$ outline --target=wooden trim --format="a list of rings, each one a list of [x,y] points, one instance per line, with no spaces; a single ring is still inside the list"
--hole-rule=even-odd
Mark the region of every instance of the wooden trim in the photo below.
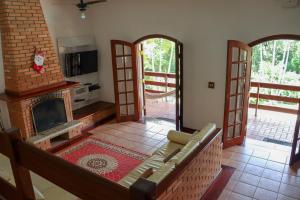
[[[292,114],[297,114],[298,111],[296,110],[285,108],[278,107],[274,106],[262,105],[258,105],[258,109],[267,110],[271,111],[280,112]],[[256,104],[250,104],[249,107],[252,108],[256,108]]]
[[[149,39],[160,38],[172,41],[176,43],[178,40],[172,37],[166,35],[160,34],[149,34],[151,35],[147,35],[140,38],[133,43],[134,45],[135,43],[135,45],[140,43],[144,41]]]
[[[291,153],[289,165],[293,165],[294,164],[298,161],[300,160],[300,146],[298,147],[297,147],[299,139],[300,141],[299,135],[300,137],[299,133],[300,129],[300,100],[299,102],[297,114],[297,117],[294,133],[292,148]],[[296,152],[297,148],[299,148],[298,151],[299,152]]]
[[[184,72],[183,70],[184,62],[183,58],[184,54],[184,50],[183,43],[179,42],[178,41],[180,48],[180,53],[179,57],[180,61],[180,77],[179,75],[180,79],[179,78],[180,86],[180,109],[179,107],[180,113],[180,117],[179,128],[180,130],[182,126],[183,128],[183,107],[184,95],[183,97],[184,93]]]
[[[161,77],[166,78],[164,77],[170,78],[174,78],[174,79],[176,78],[176,74],[168,73],[154,72],[146,72],[145,70],[144,75],[147,76]]]
[[[250,93],[250,97],[254,98],[265,99],[269,100],[282,101],[292,103],[298,103],[299,101],[299,99],[297,98],[288,97],[280,96],[272,95],[260,94],[254,93]]]
[[[223,165],[222,168],[222,170],[219,175],[215,180],[207,191],[202,197],[201,200],[218,200],[222,192],[225,188],[230,179],[235,171],[235,168]]]
[[[1,133],[4,136],[9,159],[15,182],[17,191],[17,195],[18,195],[20,199],[26,199],[35,200],[35,197],[32,183],[30,175],[29,170],[25,168],[18,162],[20,157],[19,156],[17,152],[17,150],[13,143],[14,140],[20,140],[21,142],[21,135],[19,130],[17,129],[9,129],[11,130],[7,130],[5,134]]]
[[[46,86],[43,86],[36,89],[31,90],[18,93],[10,91],[6,91],[6,93],[4,93],[0,94],[0,100],[2,100],[8,102],[14,102],[23,100],[31,98],[38,96],[40,96],[57,91],[64,90],[72,88],[77,87],[81,84],[77,82],[65,81],[63,82],[62,82]]]
[[[282,90],[297,91],[300,91],[300,86],[286,85],[279,84],[269,83],[253,82],[251,82],[251,87],[258,87],[260,86],[262,88],[277,89]]]
[[[9,200],[11,199],[12,200],[22,200],[18,194],[18,190],[11,184],[6,181],[0,177],[0,195],[1,195],[5,198]],[[1,200],[1,196],[0,198]]]
[[[255,46],[264,42],[275,40],[285,40],[283,39],[292,40],[299,40],[300,42],[300,35],[290,34],[277,34],[279,35],[274,35],[261,38],[257,40],[250,42],[249,45],[251,47]]]

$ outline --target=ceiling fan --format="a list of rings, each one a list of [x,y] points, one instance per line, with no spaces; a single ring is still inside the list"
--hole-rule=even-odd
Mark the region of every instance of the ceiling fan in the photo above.
[[[81,11],[81,18],[84,19],[86,18],[85,12],[87,9],[89,5],[100,3],[106,2],[108,0],[98,0],[86,2],[83,1],[85,0],[80,0],[80,1],[77,5],[76,3],[76,7]]]

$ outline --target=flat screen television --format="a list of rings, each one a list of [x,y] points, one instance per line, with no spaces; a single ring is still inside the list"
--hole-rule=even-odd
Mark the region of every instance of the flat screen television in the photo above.
[[[93,73],[98,71],[98,53],[97,49],[92,51],[88,51],[71,53],[65,54],[65,76],[68,77],[72,77],[81,75],[86,74]]]

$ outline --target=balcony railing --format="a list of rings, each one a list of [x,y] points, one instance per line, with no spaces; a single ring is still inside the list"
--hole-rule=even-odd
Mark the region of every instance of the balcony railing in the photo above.
[[[150,80],[146,80],[145,83],[145,87],[147,92],[152,93],[163,93],[168,92],[168,88],[176,88],[176,83],[174,83],[176,78],[176,74],[170,73],[151,72],[150,72],[146,72],[144,73],[145,77],[150,77],[163,78],[163,81]],[[147,89],[147,86],[159,86],[164,88],[164,91],[159,90],[155,89]],[[172,81],[173,79],[173,83]]]
[[[295,104],[299,103],[299,98],[290,97],[279,95],[273,95],[260,93],[262,88],[269,89],[273,89],[283,91],[289,91],[300,92],[300,88],[299,86],[285,85],[269,83],[253,82],[251,82],[251,88],[256,88],[256,92],[251,92],[249,96],[256,99],[255,104],[250,104],[250,108],[255,108],[255,114],[257,117],[257,110],[259,109],[288,113],[293,114],[297,114],[299,110],[295,109],[287,108],[276,106],[267,105],[263,105],[259,104],[259,99],[278,101],[283,102],[291,104]]]

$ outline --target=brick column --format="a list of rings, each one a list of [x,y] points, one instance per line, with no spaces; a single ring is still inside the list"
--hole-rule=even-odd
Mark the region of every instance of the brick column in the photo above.
[[[0,23],[2,38],[3,59],[4,65],[5,77],[6,91],[17,94],[20,94],[25,91],[29,91],[36,88],[62,82],[64,78],[60,68],[58,58],[50,37],[47,25],[45,21],[41,5],[39,0],[0,0]],[[43,51],[45,53],[46,57],[45,63],[46,69],[44,74],[40,74],[33,70],[32,66],[33,64],[33,59],[35,48],[39,51]]]

